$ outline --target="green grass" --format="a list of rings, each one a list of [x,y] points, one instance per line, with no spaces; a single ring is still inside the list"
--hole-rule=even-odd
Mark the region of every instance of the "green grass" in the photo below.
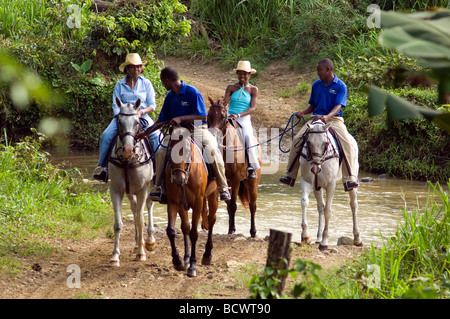
[[[44,19],[46,11],[47,0],[38,0],[34,1],[24,0],[0,0],[0,34],[3,34],[7,36],[15,36],[21,33],[26,25],[27,27],[29,21],[38,22],[42,22]]]
[[[372,246],[369,252],[353,264],[344,266],[336,272],[331,272],[321,278],[321,282],[325,284],[328,298],[376,299],[423,298],[431,298],[448,299],[450,295],[450,198],[448,190],[450,181],[444,189],[439,183],[429,184],[430,190],[427,204],[414,210],[403,210],[403,220],[398,224],[395,234],[388,238],[384,238],[383,246],[379,248]]]
[[[41,150],[42,135],[36,135],[14,145],[0,144],[0,257],[5,258],[0,268],[6,270],[5,261],[20,257],[36,256],[45,257],[51,256],[59,248],[51,243],[59,238],[77,240],[98,236],[111,222],[111,206],[106,199],[106,194],[92,193],[83,182],[78,170],[66,171],[52,165],[49,160],[49,154]]]

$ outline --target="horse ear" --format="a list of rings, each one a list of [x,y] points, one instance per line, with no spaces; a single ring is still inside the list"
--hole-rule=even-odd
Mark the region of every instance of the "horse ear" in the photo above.
[[[118,107],[121,107],[123,104],[119,98],[117,96],[116,99],[116,103]]]
[[[310,124],[310,123],[305,124],[307,125],[307,129],[311,129],[312,127]]]
[[[209,100],[211,104],[211,106],[215,104],[213,99],[209,94],[209,92],[207,95]]]
[[[139,109],[141,102],[140,98],[138,98],[137,101],[136,101],[134,106],[136,110]]]
[[[326,124],[325,123],[324,129],[325,131],[329,129],[330,128],[332,123],[330,122]]]

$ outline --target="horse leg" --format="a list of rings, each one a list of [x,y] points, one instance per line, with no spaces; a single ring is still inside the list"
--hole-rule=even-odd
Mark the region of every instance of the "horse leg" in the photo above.
[[[217,195],[215,191],[213,194],[208,197],[208,208],[209,212],[208,217],[208,222],[209,226],[208,233],[208,238],[205,247],[205,251],[203,255],[202,261],[202,265],[209,265],[211,264],[212,256],[212,252],[213,244],[212,240],[213,228],[216,221],[216,212],[218,208],[218,206]]]
[[[363,246],[363,243],[361,239],[360,240],[360,235],[357,220],[357,212],[358,208],[357,195],[357,189],[353,189],[352,191],[348,192],[349,193],[350,201],[350,205],[352,213],[353,219],[353,231],[354,239],[353,244],[356,246]]]
[[[127,195],[131,202],[133,202],[132,209],[133,207],[135,230],[136,246],[137,250],[136,255],[136,260],[141,261],[146,261],[146,255],[144,247],[144,234],[143,236],[144,228],[144,209],[146,201],[147,194],[146,193],[146,188],[144,188],[136,195]]]
[[[236,232],[235,221],[235,215],[237,208],[237,203],[236,205],[239,186],[239,180],[237,183],[233,182],[231,194],[231,199],[228,204],[227,202],[227,207],[229,218],[229,227],[228,234],[230,235],[235,233]]]
[[[175,269],[179,271],[184,270],[183,263],[180,257],[175,244],[175,222],[177,214],[177,207],[169,202],[168,205],[167,212],[168,210],[168,225],[166,229],[166,233],[170,241],[172,253],[172,261],[175,268]]]
[[[323,188],[322,188],[318,191],[314,190],[314,194],[317,202],[318,218],[318,227],[316,244],[320,244],[322,240],[323,232],[324,224],[323,226],[324,218],[324,208],[325,206],[323,196]]]
[[[196,243],[198,239],[198,226],[199,220],[203,205],[201,205],[201,209],[199,211],[197,207],[196,207],[192,214],[192,226],[190,230],[191,251],[189,268],[187,270],[187,276],[190,277],[195,277],[197,276],[196,267],[196,261],[197,263],[196,254]],[[201,201],[203,204],[203,199]]]
[[[302,227],[301,242],[305,244],[309,245],[311,241],[311,237],[308,234],[307,212],[307,208],[309,203],[309,195],[313,186],[302,178],[301,182],[302,194],[301,202],[302,212]]]
[[[147,197],[147,201],[148,221],[147,234],[147,238],[145,242],[145,247],[148,251],[152,251],[155,249],[156,245],[156,240],[154,236],[155,232],[153,221],[153,212],[154,202],[149,198],[151,197]]]
[[[136,222],[137,214],[137,200],[135,195],[133,194],[127,194],[128,200],[129,198],[130,208],[133,214],[133,218],[135,229],[135,240],[134,251],[137,251],[138,249],[138,230]]]
[[[184,243],[184,263],[183,270],[185,270],[189,267],[191,257],[189,247],[190,224],[189,222],[188,211],[181,209],[180,212],[181,223],[181,227],[183,235]]]
[[[324,210],[324,227],[323,231],[322,240],[319,246],[320,251],[321,250],[326,250],[328,247],[328,238],[329,238],[328,234],[329,222],[331,215],[331,206],[335,191],[336,184],[334,180],[328,184],[328,186],[326,190],[326,202]]]
[[[257,202],[256,204],[257,198],[257,184],[258,183],[254,182],[249,185],[246,186],[248,186],[247,190],[249,191],[249,207],[251,215],[251,226],[250,231],[251,237],[256,237],[256,230],[255,219],[257,207]]]
[[[120,233],[123,226],[122,217],[122,204],[123,194],[118,192],[111,188],[111,198],[114,210],[114,216],[115,220],[114,225],[114,232],[115,236],[114,243],[114,247],[111,260],[110,261],[110,265],[116,267],[120,267],[120,248],[119,250]]]

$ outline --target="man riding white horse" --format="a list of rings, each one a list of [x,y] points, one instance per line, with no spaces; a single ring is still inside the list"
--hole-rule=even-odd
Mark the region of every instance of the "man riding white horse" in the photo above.
[[[359,186],[359,182],[356,176],[352,175],[352,172],[358,172],[359,168],[357,155],[353,151],[351,143],[352,139],[345,126],[342,112],[342,108],[346,107],[347,95],[347,85],[333,73],[333,62],[329,59],[322,59],[317,66],[317,72],[319,79],[313,83],[309,104],[309,107],[302,111],[299,111],[296,115],[300,120],[304,115],[312,113],[313,115],[307,124],[319,118],[325,123],[331,123],[331,127],[336,133],[339,143],[341,144],[344,158],[343,172],[344,190],[349,191]],[[301,150],[303,146],[303,136],[308,126],[304,125],[294,138],[288,161],[286,176],[280,178],[280,182],[293,187],[300,167],[299,160]]]

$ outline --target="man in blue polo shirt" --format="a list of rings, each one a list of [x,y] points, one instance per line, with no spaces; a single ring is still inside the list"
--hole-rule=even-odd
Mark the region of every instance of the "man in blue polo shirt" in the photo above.
[[[166,67],[160,73],[161,82],[168,91],[162,108],[157,121],[143,135],[148,134],[161,127],[168,122],[175,125],[179,125],[182,123],[193,123],[194,127],[194,135],[203,143],[205,160],[212,165],[215,175],[221,200],[231,200],[225,175],[225,170],[223,158],[221,153],[218,149],[217,141],[209,131],[206,123],[207,113],[204,101],[202,96],[198,89],[179,80],[178,74],[174,68]],[[169,136],[166,136],[161,144],[166,147],[160,148],[155,157],[156,168],[155,177],[155,186],[150,195],[151,199],[165,204],[165,197],[164,190],[161,186],[167,147],[169,140]]]
[[[304,115],[312,113],[313,115],[308,123],[319,118],[326,123],[331,122],[331,127],[336,131],[349,165],[350,171],[357,173],[358,169],[356,164],[358,160],[353,151],[351,143],[351,138],[344,123],[342,115],[342,108],[346,107],[347,97],[347,85],[333,73],[333,62],[329,59],[322,59],[317,66],[317,72],[319,79],[313,84],[308,108],[295,114],[300,120]],[[294,138],[288,161],[288,170],[285,177],[280,178],[280,182],[290,186],[294,186],[300,165],[297,154],[301,151],[299,148],[302,143],[300,142],[307,127],[306,123],[300,130]],[[359,186],[359,184],[356,176],[352,176],[348,171],[346,165],[343,165],[343,180],[347,191]]]

